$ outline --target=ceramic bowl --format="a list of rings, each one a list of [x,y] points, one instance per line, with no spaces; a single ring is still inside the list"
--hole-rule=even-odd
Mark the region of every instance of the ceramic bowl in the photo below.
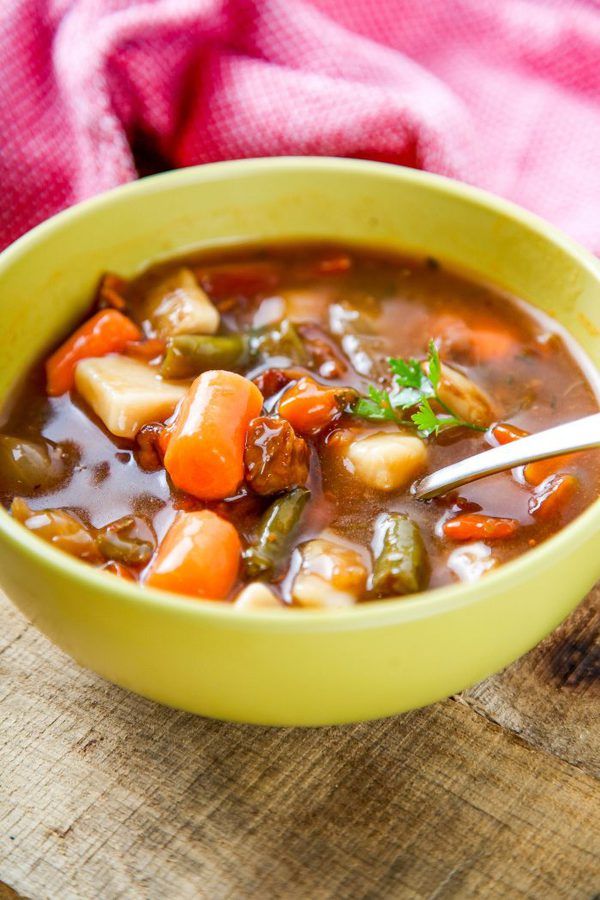
[[[142,588],[84,565],[47,545],[0,511],[0,585],[29,619],[79,663],[123,687],[163,703],[208,716],[257,723],[297,725],[336,723],[386,716],[426,704],[455,693],[510,663],[544,637],[573,609],[600,576],[600,506],[597,502],[551,539],[476,583],[446,587],[411,598],[373,602],[342,611],[253,613]],[[516,206],[457,182],[401,167],[335,159],[286,158],[232,162],[190,168],[137,181],[67,210],[27,234],[0,256],[0,403],[39,354],[66,333],[87,308],[100,274],[108,268],[130,277],[151,260],[193,247],[287,238],[337,239],[432,255],[510,291],[555,316],[580,344],[595,367],[600,364],[600,270],[594,258],[552,227]]]

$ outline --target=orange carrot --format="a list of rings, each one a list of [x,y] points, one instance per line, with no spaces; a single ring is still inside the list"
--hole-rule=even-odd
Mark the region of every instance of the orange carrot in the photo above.
[[[527,464],[524,469],[524,476],[526,481],[531,485],[538,486],[548,478],[553,475],[557,474],[563,468],[570,465],[574,460],[578,454],[565,454]]]
[[[181,404],[167,446],[164,461],[166,470],[177,487],[201,499],[222,499],[234,493],[242,482],[244,474],[243,458],[246,432],[250,421],[260,413],[264,399],[255,384],[237,374],[222,370],[212,370],[204,373],[195,380]]]
[[[224,600],[236,582],[241,558],[241,543],[235,527],[229,522],[208,510],[196,512],[181,512],[166,533],[151,563],[145,578],[145,583],[150,586],[196,597]]]
[[[508,423],[500,423],[492,427],[491,432],[493,437],[499,445],[505,445],[521,438],[529,435],[529,432],[526,431]]]
[[[99,312],[77,329],[65,343],[48,359],[46,364],[47,382],[47,391],[50,396],[58,396],[67,392],[74,386],[75,370],[78,362],[86,358],[103,356],[113,352],[121,352],[129,342],[139,340],[142,336],[140,330],[131,320],[115,309],[107,309]]]
[[[461,541],[476,540],[496,540],[508,538],[515,534],[520,525],[515,519],[496,517],[472,513],[467,513],[445,521],[443,528],[445,536],[453,540]]]
[[[563,467],[572,463],[577,454],[565,454],[530,463],[524,467],[523,474],[526,481],[530,484],[536,486],[540,484]],[[492,434],[498,444],[506,444],[523,437],[528,436],[528,432],[510,424],[500,423],[491,429]]]
[[[482,363],[506,358],[510,356],[515,356],[518,351],[518,343],[510,332],[501,329],[485,328],[477,328],[472,330],[472,341],[473,353],[476,361]]]
[[[555,475],[550,477],[540,484],[533,493],[529,502],[529,511],[532,516],[541,520],[548,520],[559,515],[563,508],[573,496],[578,486],[578,479],[571,475]]]
[[[340,413],[348,394],[347,389],[325,387],[319,384],[309,377],[303,376],[283,394],[278,407],[279,415],[287,420],[297,432],[306,435],[315,435],[333,422]]]

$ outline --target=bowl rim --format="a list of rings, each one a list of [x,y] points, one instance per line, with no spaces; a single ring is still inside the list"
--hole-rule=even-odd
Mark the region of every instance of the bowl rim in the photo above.
[[[226,602],[188,597],[126,581],[95,568],[55,548],[26,530],[0,507],[0,540],[24,551],[36,563],[41,563],[54,574],[70,576],[81,588],[109,592],[131,606],[143,604],[182,618],[196,618],[238,630],[265,630],[271,632],[325,632],[375,628],[441,615],[504,593],[535,574],[535,569],[562,558],[591,533],[600,530],[600,502],[599,498],[567,525],[547,540],[474,583],[458,583],[431,589],[410,597],[387,598],[336,610],[241,610]],[[56,230],[80,218],[85,217],[123,197],[165,192],[183,184],[226,179],[229,174],[251,176],[269,171],[345,171],[420,185],[495,212],[549,240],[571,257],[600,284],[600,262],[587,250],[545,220],[513,203],[481,189],[448,177],[392,164],[333,157],[285,156],[223,161],[164,172],[121,185],[71,206],[34,227],[0,253],[0,274]]]

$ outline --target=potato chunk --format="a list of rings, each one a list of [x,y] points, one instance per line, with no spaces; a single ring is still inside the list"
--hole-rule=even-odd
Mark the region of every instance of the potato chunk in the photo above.
[[[154,421],[163,421],[172,414],[176,406],[186,393],[186,387],[163,381],[155,369],[139,361],[115,354],[99,358],[92,358],[81,361],[76,368],[75,381],[78,391],[104,423],[109,431],[116,436],[133,439],[142,426]]]
[[[445,364],[441,364],[441,378],[438,390],[438,396],[452,411],[466,421],[476,425],[485,426],[491,424],[495,417],[494,404],[490,397],[472,381],[461,373]]]
[[[233,605],[238,609],[253,611],[262,610],[282,609],[284,608],[282,603],[268,586],[260,582],[251,582],[240,592],[235,600]]]
[[[354,441],[344,450],[344,455],[355,475],[368,487],[378,490],[388,492],[406,488],[427,466],[427,448],[422,440],[412,435],[399,432],[378,432]]]
[[[342,608],[353,605],[365,591],[368,573],[365,565],[357,550],[320,538],[306,542],[301,548],[302,564],[292,586],[292,597],[295,603],[305,608]]]
[[[214,334],[219,328],[220,314],[207,295],[199,286],[192,272],[186,268],[180,268],[165,278],[149,292],[144,305],[144,318],[148,319],[159,337],[164,339],[181,334]]]

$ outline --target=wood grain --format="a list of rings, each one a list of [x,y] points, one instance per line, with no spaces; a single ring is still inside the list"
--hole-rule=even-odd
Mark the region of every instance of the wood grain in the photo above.
[[[272,729],[219,723],[164,708],[127,693],[81,670],[0,599],[0,880],[18,895],[34,898],[291,898],[406,898],[591,898],[600,891],[600,827],[595,755],[600,729],[594,718],[595,683],[588,673],[598,612],[595,595],[561,632],[508,670],[458,698],[393,719],[362,725],[322,729]],[[590,648],[574,667],[558,661],[568,642]],[[561,734],[561,720],[571,737]]]

